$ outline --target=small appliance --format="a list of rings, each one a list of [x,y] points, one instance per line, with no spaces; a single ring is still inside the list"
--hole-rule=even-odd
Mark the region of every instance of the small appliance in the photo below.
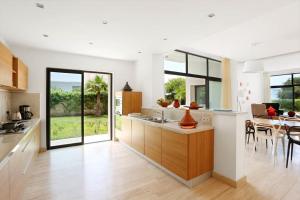
[[[19,110],[21,114],[23,120],[28,120],[32,118],[33,117],[33,113],[31,111],[31,107],[28,105],[21,105],[20,107],[19,105]]]

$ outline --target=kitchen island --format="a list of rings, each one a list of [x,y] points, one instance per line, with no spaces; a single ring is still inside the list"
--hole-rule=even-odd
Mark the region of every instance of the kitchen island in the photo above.
[[[214,158],[214,128],[210,125],[200,124],[194,129],[183,129],[179,127],[178,122],[174,122],[158,123],[145,120],[134,117],[122,116],[122,130],[118,136],[121,142],[149,161],[181,182],[189,187],[192,187],[200,183],[210,177],[213,169]]]

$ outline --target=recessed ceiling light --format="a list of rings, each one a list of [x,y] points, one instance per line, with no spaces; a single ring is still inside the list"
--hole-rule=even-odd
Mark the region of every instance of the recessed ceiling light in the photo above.
[[[94,43],[93,42],[89,42],[89,45],[93,45]]]
[[[138,51],[139,54],[143,53],[141,52],[143,51]]]
[[[41,35],[44,37],[50,37],[46,34]]]
[[[207,17],[211,18],[215,17],[215,14],[213,13],[211,13],[207,15],[209,16]]]
[[[107,23],[108,25],[108,21],[104,20],[103,19],[102,24],[106,25]]]
[[[44,9],[44,5],[41,3],[36,3],[36,7],[43,9]]]
[[[254,42],[250,44],[252,45],[250,46],[255,47],[262,44],[262,42]]]

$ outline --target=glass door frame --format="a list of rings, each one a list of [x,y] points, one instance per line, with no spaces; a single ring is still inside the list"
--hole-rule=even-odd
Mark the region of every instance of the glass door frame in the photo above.
[[[110,100],[109,98],[110,105],[109,110],[110,130],[109,128],[110,136],[110,140],[108,140],[108,141],[112,140],[113,132],[113,100],[114,95],[113,94],[113,74],[108,72],[87,71],[83,70],[64,69],[60,68],[48,68],[47,66],[46,71],[46,142],[47,150],[60,148],[67,147],[82,145],[84,144],[84,73],[94,73],[105,74],[110,76]],[[51,119],[50,112],[50,98],[51,76],[51,72],[71,73],[80,74],[81,76],[81,142],[61,145],[55,146],[51,146],[51,140],[50,127],[51,123],[50,117]]]

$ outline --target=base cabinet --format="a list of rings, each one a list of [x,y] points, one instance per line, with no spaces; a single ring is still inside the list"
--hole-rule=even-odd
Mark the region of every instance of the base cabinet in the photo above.
[[[130,126],[132,126],[131,122],[132,124],[131,120],[126,118],[127,117],[122,117],[122,124],[121,131],[119,135],[119,139],[124,142],[128,145],[132,146],[131,145],[131,131],[132,127]]]
[[[179,176],[185,179],[188,179],[188,135],[184,134],[180,134],[167,130],[163,130],[162,133],[162,166],[163,166]]]
[[[30,167],[35,156],[38,154],[40,146],[40,125],[38,124],[31,130],[26,134],[19,144],[19,148],[9,157],[6,166],[8,168],[3,168],[5,171],[5,176],[1,175],[3,170],[0,170],[0,183],[2,181],[2,177],[6,178],[6,183],[1,186],[9,186],[8,190],[7,188],[9,198],[2,198],[1,194],[7,196],[7,194],[1,192],[0,196],[0,200],[17,200],[22,199],[23,192],[25,187],[25,182],[31,168]]]
[[[214,137],[213,130],[205,131],[197,133],[189,134],[178,134],[178,133],[163,129],[162,134],[162,165],[166,168],[184,179],[189,180],[198,176],[205,173],[213,170],[213,159],[214,151],[213,153],[214,145]]]
[[[139,152],[143,154],[145,153],[145,143],[144,127],[144,123],[140,121],[132,121],[132,141],[132,147]]]
[[[180,177],[188,181],[205,173],[213,171],[214,151],[214,129],[188,134],[177,133],[163,127],[152,125],[139,120],[132,120],[126,117],[122,117],[122,131],[120,139],[127,144],[153,161]]]
[[[9,179],[10,181],[9,174],[9,170],[8,159],[3,161],[2,162],[0,165],[0,196],[0,200],[6,200],[10,199],[10,188]]]
[[[145,155],[152,160],[159,164],[161,164],[162,156],[162,130],[160,127],[156,127],[147,125],[145,125]]]

